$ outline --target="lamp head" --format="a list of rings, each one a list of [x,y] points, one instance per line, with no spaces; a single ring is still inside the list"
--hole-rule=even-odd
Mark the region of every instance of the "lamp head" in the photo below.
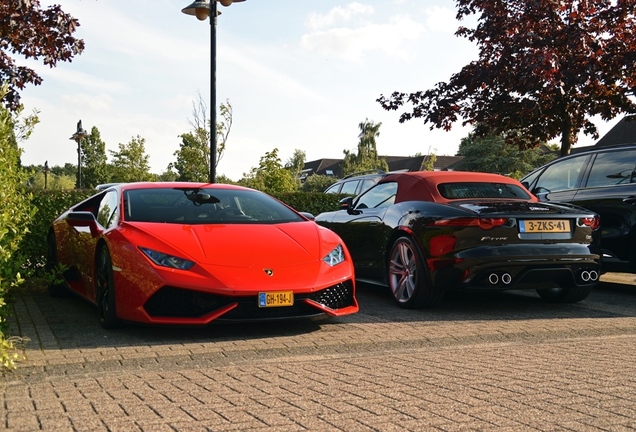
[[[208,1],[200,0],[196,0],[188,6],[182,9],[182,13],[189,15],[194,15],[198,19],[202,21],[208,17],[210,13],[210,5]]]

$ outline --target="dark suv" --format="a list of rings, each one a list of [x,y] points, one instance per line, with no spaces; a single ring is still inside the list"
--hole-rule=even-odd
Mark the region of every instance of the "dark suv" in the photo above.
[[[380,179],[393,172],[386,172],[380,170],[376,171],[366,171],[348,175],[328,187],[324,192],[327,193],[335,193],[356,196],[377,183]]]
[[[530,173],[521,180],[524,185],[542,201],[571,203],[594,211],[601,216],[601,246],[603,250],[603,268],[607,271],[619,271],[636,273],[636,144],[611,147],[601,147],[578,152],[555,160]]]

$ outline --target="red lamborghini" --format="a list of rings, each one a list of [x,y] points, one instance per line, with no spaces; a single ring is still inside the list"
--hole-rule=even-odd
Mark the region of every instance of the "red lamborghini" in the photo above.
[[[231,185],[173,182],[169,183],[136,183],[113,185],[72,207],[53,222],[48,237],[47,266],[61,272],[62,278],[49,286],[50,295],[57,296],[71,290],[96,304],[100,321],[104,328],[114,328],[126,321],[156,324],[181,324],[204,325],[216,320],[240,321],[247,320],[288,319],[319,316],[340,316],[357,312],[353,264],[347,248],[337,235],[270,196],[255,190]]]

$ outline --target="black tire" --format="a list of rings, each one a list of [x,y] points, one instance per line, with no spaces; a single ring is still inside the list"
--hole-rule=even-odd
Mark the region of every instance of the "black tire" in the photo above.
[[[96,262],[96,271],[95,284],[96,300],[99,318],[101,326],[105,329],[113,329],[121,327],[121,320],[117,319],[116,311],[115,290],[111,257],[107,246],[102,246],[97,253]]]
[[[574,303],[583,300],[589,296],[593,289],[593,285],[587,285],[583,286],[575,286],[540,289],[536,290],[538,294],[544,301],[552,303]]]
[[[398,306],[407,309],[412,309],[437,306],[443,298],[443,291],[432,284],[420,252],[413,240],[405,236],[397,239],[390,249],[387,271],[388,285]]]
[[[45,269],[46,267],[47,287],[49,295],[56,298],[68,296],[69,292],[62,274],[58,272],[59,263],[57,256],[57,245],[54,233],[50,232],[47,237],[47,251]]]

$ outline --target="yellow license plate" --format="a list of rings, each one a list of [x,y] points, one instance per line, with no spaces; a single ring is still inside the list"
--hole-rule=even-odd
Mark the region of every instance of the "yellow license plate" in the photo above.
[[[292,306],[294,303],[294,298],[293,291],[279,291],[275,292],[260,292],[258,296],[258,307],[271,307]]]
[[[520,223],[520,232],[525,233],[557,233],[570,232],[570,220],[521,220]]]

